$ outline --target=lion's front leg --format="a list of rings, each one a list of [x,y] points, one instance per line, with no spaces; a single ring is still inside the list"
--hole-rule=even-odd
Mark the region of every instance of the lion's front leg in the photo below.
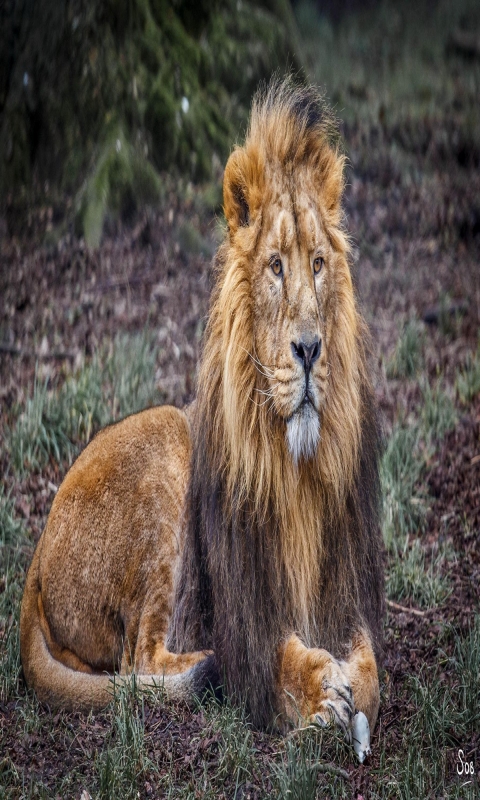
[[[333,719],[344,731],[346,738],[350,741],[355,708],[351,685],[339,662],[324,649],[307,648],[295,634],[280,646],[279,656],[280,662],[279,679],[280,706],[282,710],[283,724],[300,724],[305,720],[315,721],[325,725]]]
[[[325,723],[332,720],[341,727],[350,742],[355,713],[360,711],[365,713],[372,731],[377,718],[379,705],[379,684],[375,658],[368,634],[362,630],[354,637],[350,654],[346,661],[338,661],[325,650],[306,647],[296,635],[292,635],[279,649],[279,687],[280,703],[284,723],[300,724],[303,719]]]
[[[351,651],[346,661],[340,662],[343,671],[351,685],[355,702],[355,710],[363,712],[366,716],[372,732],[377,720],[380,702],[380,691],[377,665],[370,638],[365,630],[361,630],[353,638]]]

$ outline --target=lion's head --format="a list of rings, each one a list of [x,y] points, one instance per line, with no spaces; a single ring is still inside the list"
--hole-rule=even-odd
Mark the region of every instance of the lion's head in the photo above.
[[[358,581],[361,565],[369,564],[380,575],[377,511],[378,484],[377,439],[370,386],[365,367],[364,328],[357,313],[348,263],[348,241],[342,227],[343,158],[335,144],[335,126],[316,90],[295,87],[290,81],[275,82],[255,100],[245,144],[232,152],[224,174],[224,203],[228,232],[216,258],[217,276],[201,365],[194,425],[194,443],[185,557],[178,589],[172,644],[183,649],[213,646],[230,691],[244,698],[257,724],[271,720],[276,648],[281,637],[294,630],[308,642],[339,652],[360,618],[378,642],[381,599],[369,597]]]

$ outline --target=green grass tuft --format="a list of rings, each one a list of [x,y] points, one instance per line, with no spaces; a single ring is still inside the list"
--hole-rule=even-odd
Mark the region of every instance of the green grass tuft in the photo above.
[[[118,335],[110,348],[104,348],[94,355],[93,359],[77,373],[68,377],[60,390],[49,389],[48,380],[41,382],[36,374],[33,390],[15,424],[7,433],[7,444],[13,469],[22,476],[28,471],[41,469],[52,459],[59,463],[65,460],[71,462],[81,446],[86,444],[96,430],[115,420],[154,404],[160,400],[155,384],[156,365],[158,350],[150,335],[145,332],[134,336]]]
[[[443,604],[452,592],[448,576],[443,574],[443,569],[446,559],[450,555],[449,551],[441,550],[428,558],[420,540],[414,540],[410,546],[406,543],[403,551],[399,550],[392,554],[387,570],[386,592],[389,598],[401,601],[407,599],[414,605],[424,608],[433,608]]]
[[[456,390],[462,403],[470,403],[480,392],[480,343],[475,354],[468,354],[464,368],[459,370],[456,380]]]
[[[14,508],[14,502],[10,494],[6,494],[4,486],[0,484],[0,553],[5,548],[11,545],[18,545],[25,536],[25,531],[23,523],[16,516]]]
[[[454,427],[457,420],[457,416],[453,400],[447,392],[443,390],[439,382],[432,388],[428,383],[424,383],[422,390],[422,403],[420,419],[423,433],[427,445],[431,445],[440,440]]]
[[[144,718],[144,705],[142,695],[138,690],[134,674],[131,680],[116,688],[114,702],[113,727],[110,739],[97,761],[98,789],[99,800],[113,800],[120,797],[126,800],[135,800],[138,796],[140,780],[146,771],[156,771],[156,765],[149,759],[145,745]]]
[[[387,364],[386,372],[388,378],[411,378],[415,376],[422,365],[423,361],[424,337],[424,330],[420,323],[416,320],[410,320],[405,327],[403,332],[397,344],[393,357]]]
[[[405,538],[408,534],[422,529],[425,512],[424,498],[415,491],[423,468],[423,463],[419,451],[419,438],[418,429],[414,426],[408,427],[400,425],[393,430],[382,459],[380,470],[383,500],[383,523],[384,541],[389,551],[394,551],[396,547],[403,545]]]
[[[112,212],[116,215],[128,216],[134,212],[138,205],[153,204],[159,200],[161,193],[161,184],[158,174],[150,162],[127,141],[122,128],[116,126],[109,132],[92,173],[79,196],[78,203],[86,244],[94,249],[99,246],[107,213]]]
[[[0,703],[17,694],[20,671],[19,624],[20,605],[24,578],[25,561],[21,549],[28,541],[24,523],[15,516],[13,499],[5,492],[4,487],[0,485]]]

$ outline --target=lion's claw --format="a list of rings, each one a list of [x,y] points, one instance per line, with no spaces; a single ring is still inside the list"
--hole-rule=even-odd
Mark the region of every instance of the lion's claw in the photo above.
[[[370,730],[367,718],[363,712],[358,712],[355,716],[353,724],[353,740],[354,748],[360,762],[361,763],[371,754],[370,741]]]
[[[352,728],[355,710],[352,690],[339,665],[332,659],[328,669],[329,674],[324,675],[321,685],[324,694],[323,698],[318,700],[319,704],[318,710],[311,717],[312,721],[323,727],[332,722],[340,727],[347,741],[351,744],[352,738]]]

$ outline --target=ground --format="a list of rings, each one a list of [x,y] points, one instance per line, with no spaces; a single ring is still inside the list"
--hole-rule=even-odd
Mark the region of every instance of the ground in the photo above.
[[[478,796],[480,718],[480,128],[475,104],[480,85],[480,62],[454,50],[446,27],[426,47],[432,99],[425,101],[425,87],[415,83],[388,98],[381,87],[354,70],[330,91],[339,111],[346,107],[342,132],[349,161],[345,199],[347,226],[352,238],[352,266],[359,302],[372,332],[372,366],[385,437],[382,471],[387,607],[380,719],[372,741],[372,755],[362,767],[335,731],[304,730],[286,739],[252,731],[237,708],[209,706],[190,709],[139,696],[134,687],[119,694],[113,708],[95,716],[55,713],[38,706],[21,679],[18,655],[18,609],[25,572],[57,487],[70,461],[98,426],[151,402],[187,403],[192,397],[212,278],[211,257],[223,232],[218,183],[197,188],[168,179],[161,207],[145,210],[129,228],[109,220],[100,248],[91,251],[70,230],[63,201],[45,195],[19,226],[11,225],[12,206],[6,205],[0,249],[0,459],[5,480],[0,497],[0,797],[129,797],[450,798]],[[348,47],[352,35],[360,50],[367,21],[355,17],[355,25],[334,30],[338,47]],[[404,92],[411,105],[395,102]],[[328,45],[330,31],[318,30]],[[384,78],[393,87],[395,74]]]

